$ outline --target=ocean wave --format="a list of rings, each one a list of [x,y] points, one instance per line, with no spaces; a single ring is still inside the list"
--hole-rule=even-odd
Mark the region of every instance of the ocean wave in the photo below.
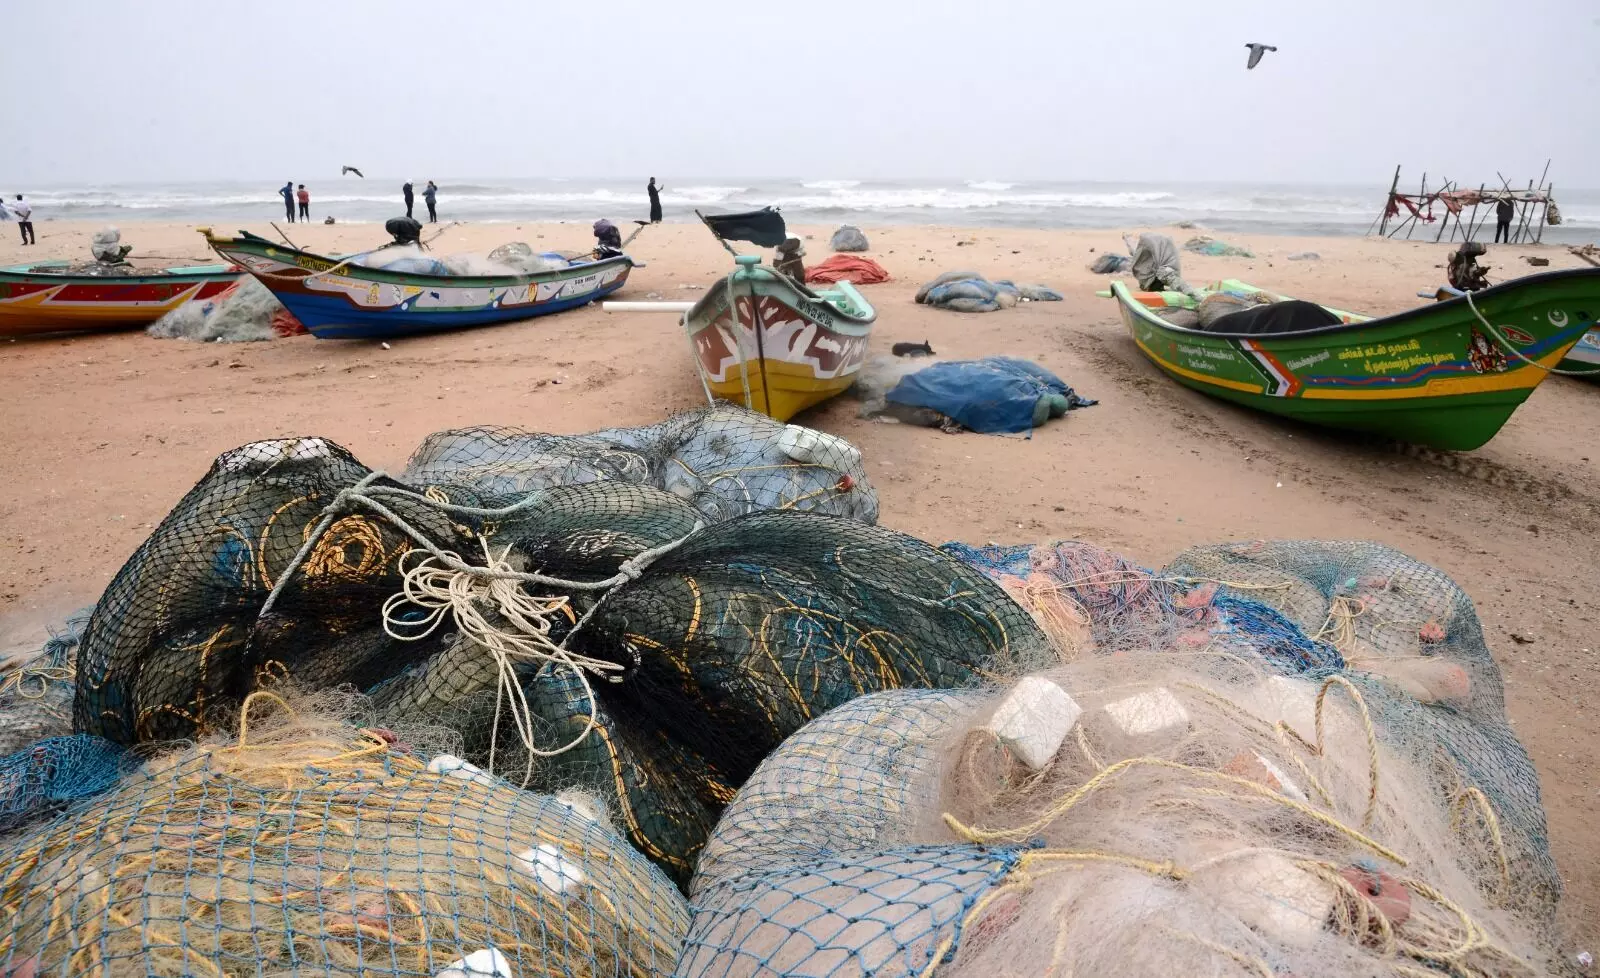
[[[862,183],[858,180],[820,180],[816,181],[803,182],[799,185],[805,189],[838,191],[854,189]]]
[[[966,186],[972,190],[1001,192],[1013,189],[1017,184],[997,181],[967,181]]]
[[[1172,200],[1172,195],[1164,191],[1147,192],[1139,191],[1105,193],[1065,192],[1043,192],[1012,194],[943,188],[900,188],[834,192],[828,196],[798,195],[777,198],[773,204],[798,210],[849,209],[868,211],[903,210],[977,210],[1004,208],[1029,209],[1045,209],[1054,207],[1125,208]]]

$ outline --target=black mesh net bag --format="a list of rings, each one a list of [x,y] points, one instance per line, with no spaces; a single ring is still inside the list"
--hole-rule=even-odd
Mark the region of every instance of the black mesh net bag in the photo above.
[[[399,564],[417,542],[388,517],[364,511],[325,514],[340,492],[365,481],[369,490],[404,489],[390,480],[376,478],[344,449],[319,437],[257,442],[223,454],[116,575],[94,610],[78,653],[74,727],[119,743],[185,738],[207,731],[210,711],[235,707],[243,696],[263,681],[290,678],[309,686],[372,685],[396,668],[394,643],[375,612],[401,587]],[[395,515],[447,549],[464,550],[471,531],[433,507],[402,496],[389,500]],[[267,598],[292,567],[269,612],[262,614]],[[424,646],[405,646],[403,654],[420,658],[430,651]]]
[[[581,653],[625,666],[619,682],[599,684],[599,694],[616,715],[667,734],[704,758],[736,786],[788,734],[819,713],[869,691],[902,687],[935,688],[965,685],[1047,660],[1054,654],[1033,620],[982,573],[913,538],[850,520],[813,514],[776,512],[755,514],[708,527],[648,567],[639,578],[610,591],[568,645]]]

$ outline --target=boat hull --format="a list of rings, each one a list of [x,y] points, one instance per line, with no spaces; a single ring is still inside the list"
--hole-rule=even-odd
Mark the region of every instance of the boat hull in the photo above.
[[[1163,321],[1119,281],[1112,290],[1125,326],[1140,349],[1156,366],[1182,384],[1225,400],[1307,423],[1377,435],[1446,450],[1470,450],[1485,444],[1587,331],[1600,311],[1600,270],[1572,270],[1527,277],[1474,294],[1473,303],[1505,341],[1484,330],[1465,298],[1430,304],[1389,318],[1369,319],[1342,313],[1343,324],[1298,334],[1226,335],[1179,327]],[[1221,283],[1232,289],[1243,283]]]
[[[1559,363],[1559,368],[1589,380],[1600,380],[1600,329],[1589,329]]]
[[[147,325],[190,301],[210,299],[224,291],[243,275],[238,269],[220,265],[166,274],[130,276],[88,276],[0,269],[0,337],[73,331],[130,328]]]
[[[802,293],[786,278],[760,266],[743,266],[732,275],[733,309],[729,304],[729,278],[720,279],[685,317],[698,368],[710,393],[783,421],[850,388],[865,361],[875,313],[852,287],[817,294],[841,296],[858,314],[847,313],[832,302]]]
[[[621,256],[549,272],[509,276],[447,276],[412,274],[368,268],[281,246],[253,237],[218,239],[207,234],[207,241],[217,252],[255,275],[314,336],[325,339],[387,338],[507,323],[580,307],[619,290],[626,282],[633,261]]]

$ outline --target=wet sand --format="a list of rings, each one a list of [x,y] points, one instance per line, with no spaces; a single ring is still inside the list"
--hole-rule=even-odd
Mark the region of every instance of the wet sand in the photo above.
[[[1555,853],[1569,884],[1564,916],[1576,946],[1600,950],[1600,778],[1591,752],[1600,739],[1596,692],[1600,501],[1592,433],[1600,429],[1600,385],[1552,376],[1487,447],[1460,455],[1414,452],[1278,421],[1189,392],[1156,371],[1129,341],[1089,264],[1102,250],[1124,251],[1118,232],[866,227],[874,257],[896,280],[865,289],[880,312],[874,347],[926,339],[941,356],[1013,355],[1036,359],[1101,404],[1044,427],[1030,439],[958,435],[858,419],[856,402],[842,397],[798,419],[857,442],[882,499],[882,524],[935,541],[1020,542],[1073,537],[1109,547],[1156,566],[1193,544],[1240,538],[1357,538],[1381,541],[1445,569],[1472,595],[1506,679],[1509,712],[1541,775]],[[250,440],[294,434],[327,436],[375,467],[398,468],[426,433],[456,425],[497,424],[561,432],[649,422],[702,401],[685,340],[672,315],[608,315],[592,307],[521,324],[393,342],[290,340],[228,345],[155,340],[135,332],[0,342],[5,421],[0,440],[0,646],[94,599],[120,565],[220,452]],[[1229,276],[1348,309],[1387,314],[1420,303],[1415,290],[1441,283],[1448,244],[1228,235],[1257,252],[1254,260],[1183,255],[1186,278],[1197,283]],[[645,262],[617,298],[691,299],[727,267],[728,257],[699,224],[647,228],[629,250]],[[919,283],[956,267],[1060,288],[1068,298],[979,316],[947,313],[912,304]],[[481,224],[447,229],[436,251],[483,251],[514,239],[557,250],[590,246],[586,225]],[[0,262],[86,255],[91,226],[38,221],[39,247],[23,249],[1,223]],[[124,225],[138,255],[207,259],[199,236],[187,225]],[[349,252],[382,243],[378,225],[286,226],[301,246]],[[1490,247],[1494,280],[1530,272],[1521,255],[1545,255],[1555,269],[1579,264],[1562,247]],[[808,263],[826,258],[828,228],[808,228]],[[1286,255],[1309,249],[1321,259],[1289,262]]]

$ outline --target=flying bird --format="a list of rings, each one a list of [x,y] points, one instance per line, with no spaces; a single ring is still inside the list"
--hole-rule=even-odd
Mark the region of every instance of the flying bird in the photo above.
[[[346,165],[342,167],[341,176],[351,173],[354,173],[355,175],[364,179],[364,174],[356,167]]]
[[[1247,66],[1247,70],[1255,68],[1262,59],[1264,53],[1270,51],[1275,53],[1278,49],[1274,46],[1257,43],[1249,43],[1246,45],[1249,51]]]

